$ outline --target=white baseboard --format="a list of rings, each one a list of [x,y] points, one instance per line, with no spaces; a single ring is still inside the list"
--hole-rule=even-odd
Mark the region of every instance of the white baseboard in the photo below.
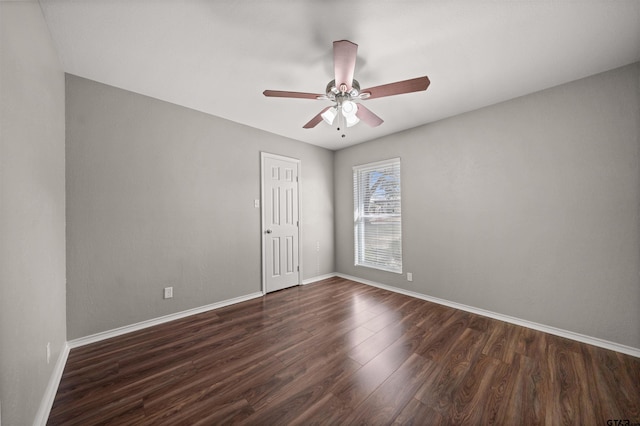
[[[302,281],[302,285],[306,285],[309,284],[323,280],[336,277],[338,275],[335,273],[329,273],[331,274],[326,274],[306,279]]]
[[[263,296],[263,292],[258,292],[207,305],[168,315],[126,326],[98,333],[69,341],[68,344],[71,349],[97,342],[125,334],[186,317],[242,302]]]
[[[48,420],[51,409],[53,405],[58,388],[62,377],[69,353],[70,349],[68,342],[65,342],[57,360],[46,388],[33,424],[35,426],[45,426]]]
[[[593,337],[526,320],[454,302],[391,286],[360,278],[340,273],[336,273],[333,275],[346,279],[398,293],[457,309],[517,325],[547,333],[588,344],[622,353],[640,358],[640,349]]]

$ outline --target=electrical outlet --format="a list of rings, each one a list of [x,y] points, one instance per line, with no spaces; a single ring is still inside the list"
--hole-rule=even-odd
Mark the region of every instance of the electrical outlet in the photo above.
[[[51,345],[49,341],[46,346],[46,359],[48,365],[50,363],[51,353]]]
[[[411,281],[409,282],[413,281],[413,274],[411,272],[407,272],[407,281]]]
[[[173,297],[173,287],[168,287],[164,288],[164,299],[174,298]]]

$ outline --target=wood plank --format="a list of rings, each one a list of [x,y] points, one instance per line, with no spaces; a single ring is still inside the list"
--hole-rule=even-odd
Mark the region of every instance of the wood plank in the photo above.
[[[415,397],[426,405],[431,406],[440,412],[448,411],[458,392],[461,384],[481,354],[481,349],[487,340],[487,336],[475,330],[467,328],[447,351],[440,362],[434,360],[438,366],[416,392]]]
[[[407,425],[433,425],[431,426],[448,425],[452,423],[446,421],[437,411],[414,398],[410,401],[409,401],[400,414],[394,420],[392,424],[394,426]]]
[[[359,405],[344,422],[344,424],[358,424],[365,423],[370,419],[374,418],[378,424],[390,424],[402,411],[407,404],[413,399],[417,390],[432,372],[436,364],[412,352],[408,359],[384,382]]]
[[[504,413],[504,419],[507,424],[519,424],[542,425],[545,421],[544,402],[542,398],[547,395],[547,391],[542,387],[545,382],[542,371],[540,361],[518,354],[515,358],[511,368],[516,369],[510,399]]]

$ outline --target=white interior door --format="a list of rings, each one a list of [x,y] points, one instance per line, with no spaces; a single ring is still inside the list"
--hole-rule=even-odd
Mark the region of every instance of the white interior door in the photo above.
[[[298,192],[299,160],[293,159],[272,154],[262,153],[262,225],[263,253],[263,288],[265,292],[270,292],[300,284],[299,251],[299,196]]]

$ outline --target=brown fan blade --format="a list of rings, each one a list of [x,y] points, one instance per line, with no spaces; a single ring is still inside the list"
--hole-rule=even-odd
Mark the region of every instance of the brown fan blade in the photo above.
[[[377,98],[426,90],[430,83],[430,81],[427,76],[422,77],[396,82],[361,90],[360,93],[370,93],[370,95],[367,99]]]
[[[334,66],[335,82],[337,89],[348,93],[352,88],[352,84],[355,67],[357,51],[358,45],[347,40],[333,41],[334,59]],[[346,90],[341,90],[342,85],[346,86]]]
[[[323,121],[323,119],[321,115],[331,107],[326,107],[319,113],[315,116],[307,123],[303,126],[303,128],[308,129],[313,128],[322,121]]]
[[[376,127],[383,123],[383,120],[367,108],[362,105],[363,104],[358,104],[358,108],[356,114],[357,117],[372,127]]]
[[[263,93],[264,96],[271,97],[297,98],[308,99],[318,99],[326,95],[301,92],[282,91],[270,90],[265,90]]]

